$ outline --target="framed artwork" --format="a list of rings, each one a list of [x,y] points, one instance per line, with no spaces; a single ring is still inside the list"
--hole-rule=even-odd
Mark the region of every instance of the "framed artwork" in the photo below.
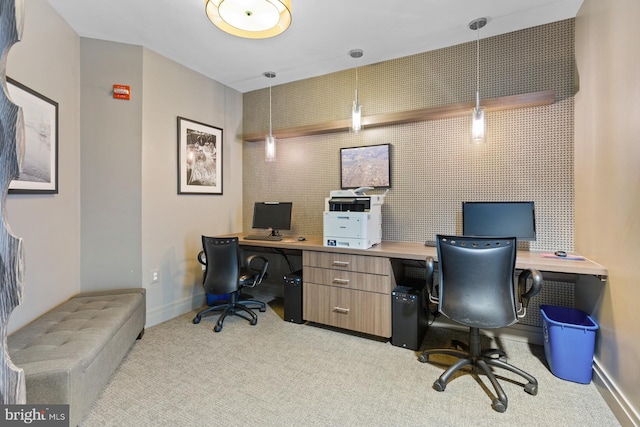
[[[341,148],[340,155],[341,187],[343,189],[366,187],[379,188],[391,188],[391,182],[390,155],[391,148],[391,144],[381,144],[377,145],[345,148]]]
[[[177,125],[178,131],[178,194],[212,194],[221,195],[223,187],[222,176],[222,154],[223,130],[217,127],[187,119],[182,117],[178,117]]]
[[[14,103],[22,108],[23,113],[25,138],[24,157],[19,177],[11,182],[9,188],[8,193],[21,193],[58,194],[58,103],[40,94],[7,76],[7,87],[11,98]]]

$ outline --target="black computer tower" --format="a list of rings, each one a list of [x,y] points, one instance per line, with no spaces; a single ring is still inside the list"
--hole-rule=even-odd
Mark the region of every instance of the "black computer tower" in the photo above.
[[[304,323],[302,314],[303,296],[302,269],[284,276],[284,320],[295,323]]]
[[[397,286],[392,293],[392,332],[391,343],[392,345],[415,350],[419,349],[426,333],[428,326],[428,316],[423,301],[423,287]]]

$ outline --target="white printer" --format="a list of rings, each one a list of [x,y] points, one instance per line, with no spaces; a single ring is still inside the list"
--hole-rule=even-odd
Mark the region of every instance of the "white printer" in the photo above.
[[[382,232],[381,226],[382,222],[381,213],[381,207],[384,201],[384,195],[367,195],[366,191],[373,188],[367,187],[354,189],[330,191],[330,198],[325,199],[325,206],[323,228],[323,238],[324,246],[367,249],[381,242]]]

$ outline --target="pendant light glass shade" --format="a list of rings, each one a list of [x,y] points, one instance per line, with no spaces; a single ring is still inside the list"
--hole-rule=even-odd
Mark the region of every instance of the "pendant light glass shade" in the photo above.
[[[350,132],[356,133],[360,131],[362,127],[362,106],[359,102],[358,93],[358,69],[356,66],[356,81],[355,98],[352,105],[351,114],[351,121]],[[360,49],[354,49],[349,52],[350,56],[355,59],[359,58],[363,56],[363,51]]]
[[[484,109],[480,108],[479,101],[479,91],[476,96],[477,96],[476,107],[472,111],[472,116],[471,137],[473,143],[483,143],[485,139],[485,113]]]
[[[265,138],[265,162],[275,162],[276,158],[276,143],[275,138],[271,135],[267,135]]]
[[[487,18],[479,18],[474,20],[468,25],[471,30],[477,31],[476,56],[476,105],[472,111],[471,136],[471,142],[477,144],[485,142],[485,132],[486,131],[484,110],[480,106],[480,96],[479,87],[480,83],[479,76],[479,30],[487,24]]]
[[[356,89],[356,98],[353,102],[352,110],[351,125],[351,129],[350,127],[351,132],[357,133],[361,130],[362,124],[362,105],[358,102],[357,91]]]
[[[272,133],[272,93],[271,82],[269,88],[269,132],[265,139],[265,162],[276,162],[276,142],[274,137]],[[270,79],[275,78],[276,74],[275,72],[265,72],[264,76]]]
[[[291,25],[291,11],[290,0],[205,0],[205,11],[210,21],[223,31],[235,36],[254,39],[262,39],[276,36],[284,32]]]

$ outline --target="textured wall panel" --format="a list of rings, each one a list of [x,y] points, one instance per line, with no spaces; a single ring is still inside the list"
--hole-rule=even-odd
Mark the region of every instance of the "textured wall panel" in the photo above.
[[[461,233],[461,202],[479,200],[531,200],[535,201],[538,237],[535,242],[520,242],[520,248],[535,250],[573,250],[573,92],[574,82],[573,19],[481,40],[481,96],[489,98],[546,90],[556,91],[556,100],[552,105],[487,114],[487,137],[484,145],[470,145],[470,116],[367,129],[357,134],[341,133],[278,140],[276,163],[264,163],[264,142],[244,143],[244,229],[250,231],[253,201],[276,200],[293,202],[292,235],[321,235],[324,198],[340,186],[339,148],[386,143],[391,143],[392,185],[383,204],[383,239],[421,242],[441,233]],[[404,111],[473,100],[475,95],[475,42],[460,45],[358,68],[360,96],[364,115]],[[275,129],[348,118],[355,87],[354,69],[273,87],[273,125]],[[268,89],[243,94],[245,133],[268,129]],[[572,285],[559,285],[545,284],[544,303],[566,305],[573,303]],[[571,299],[567,299],[566,286],[571,287]]]

